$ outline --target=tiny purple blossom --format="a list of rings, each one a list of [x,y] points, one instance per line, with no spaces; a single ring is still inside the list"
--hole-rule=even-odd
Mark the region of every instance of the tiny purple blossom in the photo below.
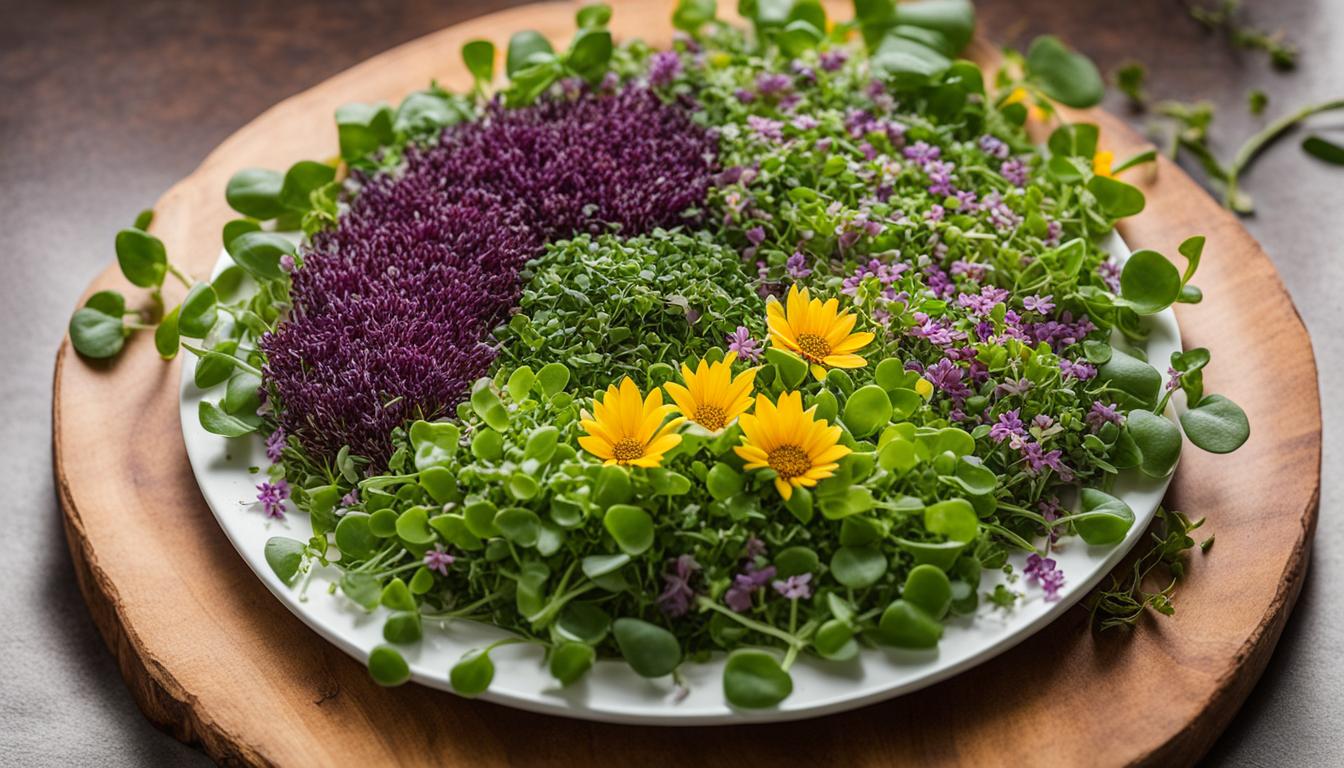
[[[811,598],[812,590],[809,583],[812,578],[811,572],[798,575],[791,576],[784,580],[777,580],[772,583],[773,588],[782,596],[787,599],[794,600]]]
[[[1036,295],[1028,296],[1023,299],[1023,306],[1025,310],[1046,314],[1052,311],[1055,307],[1052,295],[1048,294],[1044,296]]]
[[[760,344],[752,337],[749,328],[740,325],[734,332],[727,337],[728,350],[736,353],[741,360],[753,363],[758,362],[763,354]]]
[[[747,120],[748,128],[761,139],[775,141],[782,141],[783,137],[782,131],[783,123],[779,121],[755,115],[748,115]]]
[[[1120,265],[1110,261],[1104,261],[1097,266],[1097,273],[1112,292],[1117,292],[1121,289],[1119,280],[1121,271]]]
[[[286,435],[283,427],[279,427],[269,435],[265,442],[265,452],[268,460],[273,463],[278,463],[281,459],[283,450],[286,443]]]
[[[1000,166],[1000,174],[1008,181],[1015,186],[1020,188],[1026,185],[1029,175],[1029,168],[1024,162],[1017,158],[1013,158],[1003,162]]]
[[[279,260],[279,266],[282,272],[288,274],[292,274],[296,268],[296,262],[292,254],[282,254]]]
[[[989,436],[995,443],[1001,443],[1011,435],[1025,435],[1024,424],[1020,418],[1018,409],[1013,409],[999,415],[998,420],[991,428]]]
[[[734,612],[743,613],[750,609],[753,595],[760,590],[774,578],[776,571],[774,565],[759,569],[752,563],[748,563],[746,569],[734,577],[733,585],[725,593],[725,602]]]
[[[1052,558],[1042,558],[1034,553],[1028,556],[1024,574],[1029,583],[1039,583],[1044,592],[1047,601],[1052,601],[1058,599],[1058,593],[1064,583],[1064,573],[1057,568],[1056,561]]]
[[[649,59],[648,79],[651,86],[658,87],[665,86],[672,82],[682,70],[682,61],[675,51],[668,50],[656,53]]]
[[[848,54],[842,49],[832,49],[821,53],[819,58],[822,69],[828,72],[833,72],[840,69],[847,62]]]
[[[756,82],[756,87],[759,93],[763,95],[771,95],[786,92],[792,88],[792,81],[790,77],[781,73],[771,73],[767,72],[759,76]]]
[[[1071,377],[1082,381],[1086,381],[1095,377],[1097,372],[1095,367],[1083,360],[1076,361],[1072,361],[1065,359],[1061,359],[1060,364],[1061,373],[1066,377]]]
[[[1180,387],[1182,373],[1170,365],[1167,372],[1168,376],[1168,380],[1166,383],[1166,391],[1173,391]]]
[[[1124,422],[1124,417],[1118,411],[1114,405],[1095,400],[1085,418],[1094,433],[1099,431],[1107,423],[1112,423],[1120,427]]]
[[[994,136],[990,135],[982,135],[978,141],[978,145],[982,152],[997,159],[1006,159],[1010,152],[1010,149],[1006,143]]]
[[[285,515],[283,502],[289,498],[290,492],[289,486],[283,478],[273,483],[267,480],[256,486],[258,491],[257,499],[263,506],[263,510],[267,517],[274,519],[283,519]]]
[[[690,582],[696,572],[700,571],[700,567],[691,554],[683,554],[669,562],[670,569],[662,574],[665,586],[657,601],[661,610],[670,617],[680,617],[687,613],[695,596],[695,591]]]
[[[808,265],[807,258],[801,251],[797,251],[788,258],[785,265],[788,275],[795,280],[800,280],[811,275],[813,271]]]
[[[448,576],[448,567],[454,563],[455,557],[451,554],[447,552],[441,544],[436,544],[434,549],[426,552],[423,559],[424,564],[429,570],[436,571],[444,576]]]

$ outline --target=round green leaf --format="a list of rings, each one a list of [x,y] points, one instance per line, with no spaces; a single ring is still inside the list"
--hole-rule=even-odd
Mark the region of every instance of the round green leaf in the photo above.
[[[547,397],[551,397],[564,390],[570,378],[570,371],[563,363],[549,363],[541,368],[536,375],[536,384]]]
[[[878,636],[882,643],[901,648],[912,649],[926,649],[936,647],[943,633],[943,625],[922,609],[903,599],[892,602],[883,613],[879,623]]]
[[[323,163],[305,160],[297,163],[290,167],[283,178],[281,189],[278,195],[279,203],[290,210],[300,212],[312,210],[311,196],[314,191],[334,181],[336,170],[333,166]]]
[[[69,333],[72,344],[78,353],[86,357],[98,359],[113,357],[125,346],[126,330],[120,317],[113,317],[91,307],[83,307],[75,312],[69,324]]]
[[[396,520],[396,534],[403,541],[411,544],[420,545],[432,544],[435,539],[435,535],[428,526],[428,518],[427,509],[422,506],[414,506],[402,513]]]
[[[392,610],[409,611],[416,611],[416,604],[413,596],[408,587],[402,579],[398,577],[389,581],[384,587],[380,596],[380,604]]]
[[[486,691],[493,679],[495,669],[487,651],[473,651],[467,653],[450,669],[450,682],[455,692],[465,697],[475,697]]]
[[[1186,435],[1197,447],[1212,453],[1223,454],[1235,451],[1249,439],[1250,426],[1245,412],[1234,402],[1220,395],[1207,395],[1194,407],[1187,410],[1180,415],[1180,421]]]
[[[412,644],[418,642],[422,636],[421,620],[417,613],[404,611],[399,611],[391,614],[384,624],[383,633],[384,638],[388,643],[403,644]]]
[[[864,547],[842,547],[837,550],[831,559],[830,568],[833,576],[841,585],[856,589],[867,587],[875,583],[885,574],[888,564],[885,556],[877,547],[868,546]]]
[[[900,548],[910,554],[917,565],[928,564],[936,567],[944,571],[950,569],[966,546],[966,542],[955,541],[941,542],[918,542],[898,537],[897,543]]]
[[[167,269],[167,259],[164,244],[157,237],[139,229],[131,228],[118,231],[115,240],[115,249],[120,269],[127,280],[137,287],[154,288],[162,285]]]
[[[371,532],[369,524],[369,515],[356,512],[348,512],[338,522],[335,529],[335,542],[344,559],[365,559],[371,556],[379,545],[379,539]]]
[[[562,642],[552,650],[549,662],[550,673],[564,686],[568,686],[582,677],[592,666],[596,658],[596,651],[590,646],[580,642]]]
[[[279,199],[285,176],[276,171],[256,168],[247,168],[239,171],[233,175],[227,183],[225,195],[227,202],[231,208],[247,217],[263,221],[273,219],[281,215],[285,210]]]
[[[222,240],[223,246],[227,249],[234,239],[243,234],[260,230],[261,226],[259,222],[253,219],[237,219],[226,222],[222,229]]]
[[[97,291],[86,301],[84,306],[98,311],[115,318],[122,318],[125,313],[125,298],[121,293],[111,290]]]
[[[1135,517],[1131,508],[1123,501],[1099,490],[1084,488],[1081,492],[1081,514],[1073,520],[1074,527],[1083,540],[1092,545],[1114,545],[1123,539],[1133,524]]]
[[[538,32],[530,30],[516,32],[512,35],[508,45],[506,59],[506,74],[511,78],[518,72],[526,68],[529,64],[528,60],[533,54],[542,53],[553,53],[553,49],[549,41]]]
[[[410,679],[410,667],[400,653],[394,648],[384,645],[372,648],[368,660],[368,667],[370,675],[378,684],[387,687],[392,687],[402,685]]]
[[[803,546],[793,546],[780,551],[773,557],[773,563],[777,570],[777,576],[781,579],[809,573],[814,574],[818,573],[820,569],[820,563],[818,555],[813,549]]]
[[[215,325],[217,318],[217,298],[213,287],[208,283],[198,282],[190,290],[184,299],[178,314],[178,331],[181,336],[199,339],[204,338]]]
[[[281,279],[285,274],[281,267],[281,256],[296,254],[297,248],[291,241],[282,236],[271,232],[254,231],[243,233],[230,242],[228,251],[233,261],[257,279],[266,280]]]
[[[1025,63],[1026,74],[1052,99],[1068,106],[1078,108],[1093,106],[1099,103],[1104,95],[1105,85],[1097,68],[1086,56],[1069,50],[1057,37],[1047,35],[1036,38],[1028,50]]]
[[[561,611],[555,626],[556,634],[564,639],[595,646],[604,640],[610,630],[612,622],[609,617],[599,606],[592,603],[572,602]]]
[[[814,646],[819,654],[825,658],[836,661],[843,661],[856,657],[860,648],[854,640],[854,630],[848,623],[837,618],[826,621],[818,629],[813,639]]]
[[[613,634],[623,657],[636,673],[648,679],[670,674],[681,663],[681,650],[679,642],[673,634],[662,628],[643,620],[628,617],[617,619],[613,625]]]
[[[930,532],[943,534],[953,541],[968,542],[974,539],[978,533],[979,523],[974,507],[966,499],[954,498],[927,506],[924,511],[925,526]]]
[[[154,337],[156,350],[164,360],[171,360],[176,356],[180,347],[180,335],[178,331],[178,315],[181,307],[175,307],[164,316],[155,330]]]
[[[415,455],[414,462],[417,469],[422,471],[435,467],[450,467],[452,459],[458,450],[461,433],[460,428],[455,424],[447,422],[437,422],[415,421],[409,431],[409,436]]]
[[[608,508],[603,520],[604,526],[614,539],[623,552],[632,556],[636,556],[646,551],[652,546],[654,539],[654,525],[651,516],[642,508],[630,505],[618,504]]]
[[[851,394],[846,401],[843,418],[845,424],[856,438],[862,438],[872,434],[890,421],[893,409],[887,392],[882,387],[871,384],[860,388]]]
[[[910,572],[901,594],[902,599],[921,609],[934,619],[938,620],[945,616],[951,604],[952,596],[950,580],[944,571],[932,565],[916,565]]]
[[[297,576],[302,563],[306,545],[302,542],[294,539],[283,537],[272,537],[267,540],[264,549],[264,556],[267,563],[282,582],[288,585],[293,583]]]
[[[724,694],[729,703],[739,708],[756,709],[773,707],[790,695],[793,689],[792,679],[772,653],[755,649],[738,649],[730,654],[724,668],[723,683]]]
[[[212,434],[220,435],[226,437],[238,437],[255,431],[261,426],[261,419],[253,415],[239,414],[233,415],[226,412],[216,404],[202,400],[198,406],[198,418],[203,428]]]
[[[1102,176],[1095,176],[1088,182],[1088,190],[1092,193],[1107,216],[1113,219],[1118,219],[1136,215],[1144,209],[1146,202],[1143,194],[1138,188],[1113,178]]]
[[[480,83],[490,83],[494,77],[494,68],[495,48],[493,43],[488,40],[477,39],[465,43],[461,50],[462,59],[468,70],[476,81]]]
[[[1124,264],[1120,280],[1122,298],[1138,313],[1144,315],[1157,313],[1174,303],[1180,294],[1182,285],[1180,272],[1165,256],[1153,250],[1141,250],[1133,253]]]
[[[535,547],[540,536],[541,526],[541,520],[534,512],[528,509],[519,507],[511,507],[499,511],[494,518],[494,525],[502,536],[520,546],[525,547]]]
[[[1126,424],[1127,430],[1133,439],[1141,457],[1139,468],[1146,475],[1158,478],[1165,477],[1173,471],[1180,455],[1182,443],[1180,430],[1171,420],[1144,410],[1135,410],[1128,413]]]

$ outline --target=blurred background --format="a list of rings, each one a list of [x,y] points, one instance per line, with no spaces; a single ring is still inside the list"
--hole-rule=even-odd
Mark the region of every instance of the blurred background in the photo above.
[[[5,351],[0,389],[0,432],[8,509],[0,519],[0,765],[205,765],[204,755],[155,730],[139,713],[79,596],[60,521],[50,467],[50,390],[52,365],[70,313],[86,284],[113,261],[112,235],[198,164],[213,147],[269,106],[390,47],[464,19],[522,2],[476,0],[131,0],[0,0],[0,327]],[[1224,0],[976,0],[982,31],[999,44],[1023,44],[1039,33],[1053,33],[1092,57],[1107,75],[1135,61],[1144,64],[1149,108],[1140,113],[1116,90],[1106,106],[1143,130],[1160,121],[1158,102],[1209,100],[1215,111],[1208,143],[1223,158],[1272,118],[1310,103],[1344,96],[1344,3],[1337,0],[1244,0],[1236,10]],[[1344,532],[1333,514],[1344,498],[1344,480],[1329,470],[1340,460],[1344,405],[1326,396],[1324,473],[1319,526],[1303,592],[1271,662],[1243,709],[1207,758],[1209,765],[1337,765],[1344,712],[1344,624],[1337,593],[1344,585]],[[1299,133],[1272,149],[1242,181],[1257,209],[1244,223],[1274,260],[1313,337],[1322,380],[1344,373],[1340,286],[1344,286],[1344,175],[1298,150]],[[1338,142],[1344,135],[1344,118],[1325,115],[1312,128]],[[1259,90],[1269,98],[1261,115],[1248,108],[1249,93]],[[1271,53],[1283,59],[1295,48],[1295,68],[1274,66]]]

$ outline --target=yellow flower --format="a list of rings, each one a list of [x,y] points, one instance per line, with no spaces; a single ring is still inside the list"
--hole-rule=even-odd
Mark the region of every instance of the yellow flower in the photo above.
[[[1109,178],[1113,178],[1112,166],[1114,159],[1114,153],[1108,150],[1102,150],[1095,153],[1093,159],[1093,171],[1095,175]]]
[[[592,414],[584,413],[580,424],[589,434],[579,437],[579,444],[590,453],[604,460],[606,464],[629,465],[648,468],[658,466],[662,461],[663,455],[681,442],[681,436],[674,432],[685,420],[676,417],[664,424],[664,420],[676,407],[663,404],[661,390],[654,389],[646,399],[628,376],[622,382],[619,389],[614,384],[608,388],[601,402],[594,398]]]
[[[841,458],[851,453],[851,449],[838,443],[841,433],[840,428],[814,418],[815,407],[803,411],[801,393],[795,391],[782,393],[777,404],[771,402],[762,394],[757,394],[754,412],[740,416],[739,423],[743,433],[742,444],[733,449],[745,461],[747,470],[770,468],[776,472],[775,487],[786,501],[791,498],[795,487],[813,487],[818,481],[832,476]]]
[[[767,303],[767,320],[772,345],[789,350],[799,355],[809,364],[814,375],[819,380],[825,377],[826,367],[857,368],[866,366],[866,360],[855,353],[870,343],[875,336],[868,332],[851,333],[856,321],[855,314],[848,312],[838,312],[839,302],[833,298],[823,303],[820,299],[812,299],[807,289],[799,290],[796,285],[790,287],[784,305],[775,299]]]
[[[1004,99],[1001,106],[1006,106],[1017,103],[1026,103],[1028,99],[1029,95],[1025,88],[1018,86]],[[1044,123],[1048,121],[1050,115],[1038,104],[1028,104],[1028,109],[1030,117],[1039,122]]]
[[[757,369],[753,368],[733,377],[731,365],[738,355],[730,351],[721,362],[710,364],[701,358],[694,373],[686,364],[680,367],[685,386],[668,382],[664,387],[683,416],[707,430],[716,433],[724,429],[751,406],[751,394]]]

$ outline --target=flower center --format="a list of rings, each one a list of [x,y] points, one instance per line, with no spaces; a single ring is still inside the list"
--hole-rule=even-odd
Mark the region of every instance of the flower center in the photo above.
[[[613,447],[613,456],[617,462],[624,463],[641,458],[644,454],[644,444],[633,438],[627,437],[617,441]]]
[[[823,337],[812,334],[799,334],[798,339],[798,345],[803,356],[813,362],[820,362],[832,352],[830,346]]]
[[[726,415],[725,411],[717,406],[710,404],[700,404],[697,408],[693,420],[706,429],[712,431],[716,431],[721,429],[725,426],[726,420]]]
[[[792,445],[782,445],[772,450],[767,457],[767,463],[781,478],[788,480],[806,473],[812,466],[811,461],[807,453],[799,447]]]

